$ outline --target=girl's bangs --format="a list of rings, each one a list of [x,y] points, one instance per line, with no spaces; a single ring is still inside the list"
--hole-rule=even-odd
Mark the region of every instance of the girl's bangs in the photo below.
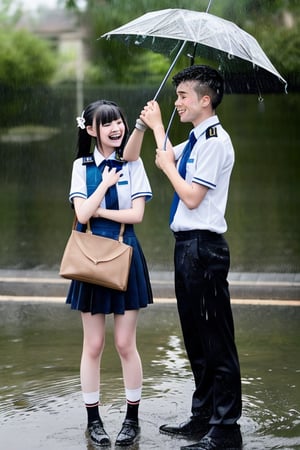
[[[109,123],[122,117],[119,110],[116,106],[112,105],[102,105],[98,110],[95,115],[95,120],[103,125],[107,123]]]

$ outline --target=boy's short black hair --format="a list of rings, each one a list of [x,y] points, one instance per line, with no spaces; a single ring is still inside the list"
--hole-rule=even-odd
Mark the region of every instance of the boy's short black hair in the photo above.
[[[222,75],[215,69],[211,67],[204,65],[193,65],[187,68],[176,74],[172,79],[174,84],[177,88],[180,83],[188,81],[199,81],[195,86],[195,90],[199,96],[208,95],[211,99],[213,110],[221,103],[223,97],[224,91],[224,81]]]

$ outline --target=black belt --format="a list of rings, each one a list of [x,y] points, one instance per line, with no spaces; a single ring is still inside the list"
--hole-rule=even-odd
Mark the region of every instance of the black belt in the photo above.
[[[199,238],[202,240],[214,240],[219,238],[223,236],[222,235],[218,233],[209,231],[210,230],[186,230],[188,231],[184,231],[174,232],[174,236],[176,240],[180,240],[180,241],[193,239],[195,238]]]

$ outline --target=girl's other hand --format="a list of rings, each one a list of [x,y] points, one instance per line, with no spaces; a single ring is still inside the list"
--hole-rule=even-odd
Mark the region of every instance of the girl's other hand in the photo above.
[[[117,183],[120,178],[122,175],[122,171],[118,171],[118,173],[116,168],[111,168],[110,170],[108,166],[105,166],[105,167],[102,174],[102,179],[105,184],[106,182],[107,187],[109,187]]]

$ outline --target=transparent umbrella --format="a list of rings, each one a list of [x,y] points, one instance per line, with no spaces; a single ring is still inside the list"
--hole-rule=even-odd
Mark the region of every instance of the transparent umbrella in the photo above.
[[[260,97],[263,93],[286,92],[287,83],[275,68],[255,38],[232,22],[206,12],[200,12],[183,9],[166,9],[149,12],[130,22],[101,36],[108,39],[118,38],[128,45],[132,44],[150,49],[155,52],[162,53],[173,57],[173,61],[155,96],[156,99],[179,57],[183,52],[190,57],[191,65],[196,57],[200,57],[207,61],[213,62],[223,75],[225,82],[225,92],[230,93],[258,93]]]

